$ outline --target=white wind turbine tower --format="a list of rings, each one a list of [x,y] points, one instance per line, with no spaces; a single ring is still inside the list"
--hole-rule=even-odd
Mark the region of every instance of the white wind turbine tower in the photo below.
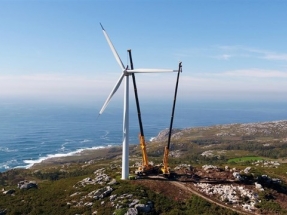
[[[122,178],[123,180],[128,179],[129,173],[129,76],[133,73],[150,73],[173,72],[177,72],[177,70],[157,69],[139,69],[129,70],[128,67],[125,68],[120,58],[111,41],[106,32],[101,24],[102,29],[105,37],[112,51],[115,58],[119,65],[122,70],[122,73],[116,84],[109,95],[99,113],[100,116],[104,111],[112,97],[115,93],[119,87],[124,77],[125,78],[124,95],[123,120],[123,137],[122,160]]]

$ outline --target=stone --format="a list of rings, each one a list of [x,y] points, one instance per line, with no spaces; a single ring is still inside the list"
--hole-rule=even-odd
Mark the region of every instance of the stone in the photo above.
[[[88,195],[88,196],[97,200],[100,199],[102,199],[109,195],[113,190],[114,189],[109,186],[105,186],[107,187],[104,187],[95,191],[90,192]]]
[[[16,191],[13,189],[9,189],[11,190],[3,191],[4,196],[5,195],[10,195],[14,193]]]
[[[244,169],[244,173],[247,174],[248,174],[251,169],[251,167],[247,167]]]
[[[129,208],[131,208],[135,206],[135,205],[139,203],[139,200],[138,199],[135,199],[129,204]]]
[[[31,181],[29,182],[25,180],[26,181],[20,181],[18,184],[18,188],[21,189],[25,189],[38,188],[38,187],[35,181]]]
[[[151,211],[151,206],[150,205],[140,204],[136,204],[135,207],[139,212],[148,213]]]
[[[86,202],[84,205],[84,206],[91,207],[93,206],[93,203],[91,202]]]
[[[113,185],[117,184],[117,183],[116,179],[112,179],[108,184],[109,185]]]
[[[127,212],[126,211],[125,215],[138,215],[138,210],[135,208],[129,208]]]
[[[74,196],[82,194],[80,193],[82,192],[78,192],[71,194],[70,197],[74,197]]]
[[[115,194],[116,195],[111,195],[110,197],[110,201],[114,201],[116,199],[117,195]]]
[[[241,179],[242,181],[242,178],[239,172],[233,172],[233,175],[235,179],[240,181]]]

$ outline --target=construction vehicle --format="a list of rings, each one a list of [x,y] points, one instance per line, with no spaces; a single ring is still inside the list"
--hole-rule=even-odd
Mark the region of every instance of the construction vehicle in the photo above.
[[[163,166],[161,167],[161,171],[163,175],[168,176],[170,175],[170,168],[168,164],[168,160],[170,145],[172,130],[174,114],[176,101],[178,85],[180,72],[182,72],[182,62],[180,62],[177,76],[177,80],[176,82],[174,98],[173,103],[172,112],[170,124],[168,138],[168,142],[166,147],[165,145],[163,160]]]
[[[132,73],[132,77],[133,81],[134,91],[136,103],[138,118],[140,130],[139,139],[140,141],[140,145],[142,153],[142,165],[138,167],[138,169],[134,172],[138,175],[142,175],[150,173],[154,171],[154,169],[153,165],[149,164],[148,158],[146,150],[146,146],[143,128],[141,116],[141,114],[139,102],[137,90],[136,82],[134,73]],[[133,70],[133,64],[132,59],[131,50],[128,50],[130,61],[131,70]]]

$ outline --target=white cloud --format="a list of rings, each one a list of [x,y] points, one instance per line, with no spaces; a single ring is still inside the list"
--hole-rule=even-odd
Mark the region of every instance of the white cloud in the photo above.
[[[224,76],[244,77],[248,77],[263,78],[287,78],[287,72],[278,71],[274,70],[270,70],[252,69],[247,69],[243,70],[236,70],[232,71],[224,72],[219,75]]]
[[[57,75],[39,74],[41,75],[35,74],[37,75],[10,75],[0,76],[0,95],[43,95],[43,96],[47,95],[62,96],[76,94],[76,95],[83,94],[93,94],[97,93],[96,89],[100,87],[104,87],[106,83],[101,79],[92,78],[79,76],[65,76]]]
[[[208,96],[211,98],[230,98],[234,99],[239,98],[243,98],[256,99],[260,97],[265,99],[279,97],[286,99],[287,93],[287,73],[280,71],[267,70],[253,69],[247,69],[245,70],[238,70],[230,71],[219,73],[207,73],[197,74],[196,77],[183,77],[180,83],[180,89],[181,93],[187,96],[189,95]]]
[[[287,54],[283,54],[271,53],[266,53],[264,57],[263,57],[264,59],[273,60],[278,60],[287,61]]]
[[[228,60],[233,56],[228,54],[224,54],[222,55],[216,56],[215,58],[224,60]]]
[[[251,97],[255,94],[278,93],[287,93],[287,73],[282,71],[253,69],[246,69],[244,70],[236,70],[217,73],[187,73],[183,72],[180,77],[179,86],[179,97],[188,99],[194,97],[226,97],[230,96],[234,97],[241,95],[242,97],[247,96]],[[12,75],[0,76],[0,96],[37,97],[37,98],[63,100],[81,100],[98,101],[102,104],[114,86],[118,78],[118,74],[114,74],[107,78],[107,73],[103,76],[95,76],[91,77],[39,74],[37,75],[26,75],[20,76]],[[176,74],[168,75],[136,75],[137,85],[140,98],[144,100],[157,99],[173,99],[176,79]],[[114,100],[122,100],[123,96],[123,83],[113,99]],[[130,80],[130,88],[131,98],[133,98],[133,86]]]
[[[77,76],[51,75],[49,74],[21,75],[0,75],[0,96],[5,97],[13,96],[20,97],[22,96],[27,97],[37,97],[57,99],[91,99],[105,101],[103,100],[107,97],[119,78],[119,74],[109,74],[111,73],[100,76],[89,76],[91,77]],[[141,97],[150,97],[154,95],[159,96],[165,96],[168,94],[172,94],[175,84],[175,80],[176,74],[162,75],[154,74],[156,75],[149,74],[145,75],[136,75],[137,85]],[[122,99],[123,91],[123,87],[124,79],[114,98],[116,99]],[[130,76],[130,93],[133,89],[132,80]]]
[[[287,61],[287,54],[285,53],[281,53],[273,51],[267,50],[258,49],[254,48],[241,46],[235,46],[237,45],[233,46],[219,46],[217,47],[225,52],[233,53],[232,54],[232,55],[240,57],[250,57],[263,59],[272,60],[283,61]]]

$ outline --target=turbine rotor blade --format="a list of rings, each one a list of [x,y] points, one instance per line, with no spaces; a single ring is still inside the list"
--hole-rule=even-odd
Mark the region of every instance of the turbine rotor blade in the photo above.
[[[122,62],[118,54],[111,41],[105,30],[101,24],[100,22],[100,24],[101,26],[105,37],[112,51],[114,56],[116,59],[116,60],[120,66],[122,70],[125,70],[124,64]]]
[[[122,73],[116,84],[109,95],[101,109],[99,113],[99,115],[102,114],[110,101],[112,97],[115,93],[119,87],[121,83],[124,76],[125,76],[124,72],[123,75]]]
[[[127,73],[159,73],[174,72],[178,72],[178,70],[162,69],[136,69],[132,70],[126,70]]]

